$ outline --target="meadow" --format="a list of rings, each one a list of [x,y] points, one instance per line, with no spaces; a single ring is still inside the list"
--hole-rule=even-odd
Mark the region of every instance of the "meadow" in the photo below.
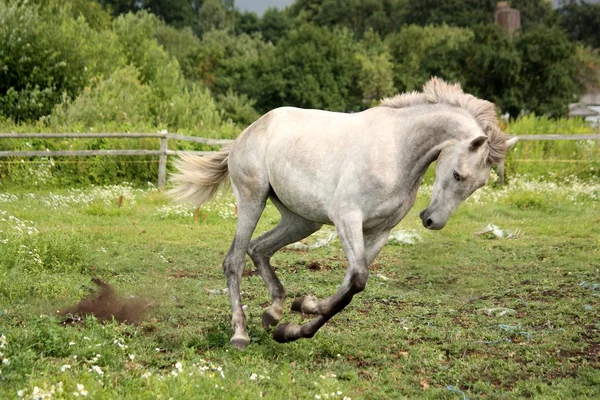
[[[514,175],[503,188],[485,187],[459,208],[445,229],[436,233],[421,228],[417,213],[427,205],[430,187],[423,186],[416,206],[397,228],[372,267],[367,289],[310,340],[278,345],[261,326],[260,315],[269,298],[263,283],[248,260],[242,287],[252,344],[243,352],[230,348],[229,303],[221,265],[236,226],[235,206],[230,194],[198,211],[171,203],[160,191],[123,185],[35,191],[12,189],[0,194],[0,398],[76,398],[270,399],[523,398],[598,398],[600,394],[600,206],[600,183],[572,178],[558,183]],[[341,281],[347,262],[332,228],[327,228],[302,242],[275,255],[273,263],[288,292],[288,306],[297,295],[312,294],[323,297],[332,294]],[[59,311],[77,302],[93,288],[92,277],[104,278],[125,297],[132,295],[151,306],[139,324],[131,325],[85,317],[67,324]],[[256,233],[263,232],[275,225],[279,217],[273,205],[268,205]],[[305,322],[311,317],[286,310],[283,321]]]

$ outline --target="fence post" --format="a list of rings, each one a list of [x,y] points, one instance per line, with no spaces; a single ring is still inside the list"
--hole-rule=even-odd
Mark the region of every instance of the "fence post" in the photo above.
[[[496,167],[496,171],[498,175],[498,180],[497,182],[499,186],[500,186],[504,185],[505,179],[505,159],[504,159],[499,163],[498,163]]]
[[[160,190],[164,189],[166,181],[167,154],[167,150],[168,148],[167,144],[168,138],[166,132],[163,137],[160,138],[160,147],[158,175],[158,189]]]

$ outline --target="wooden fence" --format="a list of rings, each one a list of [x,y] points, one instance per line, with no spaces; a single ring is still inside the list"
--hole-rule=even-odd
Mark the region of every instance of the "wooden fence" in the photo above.
[[[159,150],[145,150],[141,149],[121,150],[65,150],[39,151],[0,151],[0,158],[5,157],[47,157],[80,156],[134,156],[155,155],[159,155],[158,182],[159,189],[163,189],[166,181],[167,159],[168,155],[194,154],[201,155],[206,155],[212,153],[205,151],[177,151],[168,149],[168,139],[187,141],[209,145],[222,146],[231,143],[233,140],[212,139],[204,138],[168,133],[0,133],[0,139],[52,138],[54,139],[75,138],[79,139],[100,138],[121,138],[125,139],[146,138],[158,138],[160,142]]]
[[[76,150],[28,151],[0,151],[0,158],[11,157],[53,157],[76,156],[132,156],[159,155],[158,182],[158,188],[163,189],[166,181],[167,161],[168,156],[172,155],[191,154],[206,155],[212,153],[205,151],[177,151],[168,149],[168,139],[179,140],[218,146],[229,144],[232,140],[211,139],[168,133],[0,133],[0,139],[50,138],[55,139],[75,138],[79,139],[94,138],[158,138],[161,142],[158,150],[133,149],[129,150]],[[600,148],[600,126],[597,134],[559,134],[525,135],[520,136],[520,140],[526,141],[533,140],[596,140]],[[502,183],[504,179],[504,165],[500,165],[498,170]]]

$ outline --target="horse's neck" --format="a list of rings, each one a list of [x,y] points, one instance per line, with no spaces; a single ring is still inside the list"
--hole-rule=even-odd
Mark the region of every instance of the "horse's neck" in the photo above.
[[[465,139],[464,131],[457,129],[458,124],[453,116],[446,114],[441,116],[432,110],[430,118],[427,118],[425,123],[420,123],[418,130],[412,131],[405,135],[405,139],[402,145],[405,149],[404,153],[409,156],[404,159],[409,167],[411,182],[420,183],[426,171],[430,164],[436,161],[442,149],[447,146],[458,140]]]

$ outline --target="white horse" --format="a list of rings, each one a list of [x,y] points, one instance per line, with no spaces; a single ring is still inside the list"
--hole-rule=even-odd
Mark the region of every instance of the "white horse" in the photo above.
[[[184,156],[175,164],[180,172],[171,177],[176,186],[169,192],[177,201],[192,201],[198,205],[208,202],[229,176],[237,203],[238,223],[233,242],[223,264],[231,299],[233,336],[230,343],[237,348],[244,348],[249,342],[245,316],[240,299],[240,283],[247,253],[253,261],[270,292],[271,304],[262,314],[264,329],[278,325],[282,315],[286,293],[269,260],[280,248],[309,236],[325,224],[334,225],[349,263],[343,282],[336,294],[322,300],[308,295],[293,301],[292,310],[318,315],[311,322],[301,326],[293,323],[279,325],[273,333],[274,340],[283,342],[312,337],[327,321],[349,304],[353,296],[364,289],[369,275],[369,266],[387,241],[391,229],[399,223],[412,207],[425,172],[432,162],[437,161],[431,204],[419,214],[423,224],[428,229],[442,229],[458,205],[488,181],[491,166],[501,161],[507,149],[516,143],[517,138],[507,139],[500,130],[493,104],[464,93],[459,85],[450,85],[435,77],[423,86],[423,93],[413,92],[384,100],[380,106],[352,114],[282,107],[271,111],[249,126],[230,147],[207,157]],[[281,213],[281,220],[276,227],[253,240],[252,236],[268,198]]]

